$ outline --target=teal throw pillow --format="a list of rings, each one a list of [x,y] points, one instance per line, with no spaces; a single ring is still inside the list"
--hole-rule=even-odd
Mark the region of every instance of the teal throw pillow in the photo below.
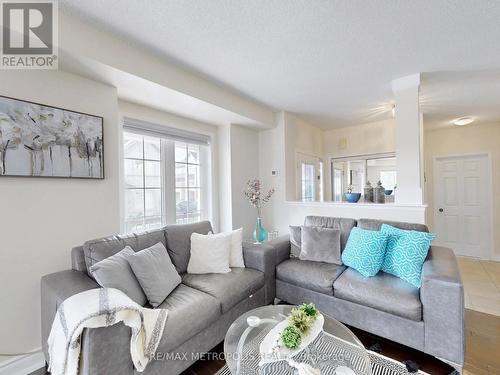
[[[387,234],[379,231],[372,231],[354,227],[351,231],[346,245],[342,255],[342,260],[343,264],[356,270],[364,276],[368,277],[376,275],[380,271],[384,258],[388,236]]]
[[[430,245],[436,235],[432,233],[399,229],[383,223],[380,231],[388,235],[387,247],[384,261],[382,267],[382,271],[398,277],[417,287],[421,288],[421,276],[423,264],[427,256]]]

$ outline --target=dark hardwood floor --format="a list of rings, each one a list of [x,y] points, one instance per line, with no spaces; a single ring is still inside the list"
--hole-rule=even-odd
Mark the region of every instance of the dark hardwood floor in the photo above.
[[[350,327],[366,348],[379,352],[383,355],[401,362],[408,361],[412,361],[418,364],[420,370],[433,375],[448,375],[453,372],[453,368],[432,356],[376,336],[354,328]],[[223,344],[221,343],[209,352],[205,359],[199,360],[186,370],[182,375],[213,375],[224,366],[225,362],[219,358],[223,351]],[[43,368],[34,372],[29,375],[44,375],[48,374]]]
[[[432,356],[419,351],[368,333],[352,327],[349,327],[355,334],[367,349],[375,351],[385,356],[400,362],[412,361],[418,364],[419,369],[433,375],[448,375],[454,371],[453,367],[443,362]],[[374,350],[376,346],[380,350]]]

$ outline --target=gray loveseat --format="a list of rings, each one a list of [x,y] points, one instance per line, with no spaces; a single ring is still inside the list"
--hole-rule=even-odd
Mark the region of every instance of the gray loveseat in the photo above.
[[[271,303],[275,296],[275,250],[267,245],[257,246],[244,244],[243,254],[246,268],[233,268],[229,274],[207,274],[201,275],[187,274],[186,270],[190,255],[190,237],[193,232],[205,234],[212,230],[210,222],[202,222],[193,224],[167,226],[159,230],[124,236],[114,236],[90,241],[72,250],[72,269],[44,276],[41,281],[42,347],[48,361],[47,340],[58,305],[71,295],[100,286],[89,276],[88,269],[91,265],[120,251],[127,245],[138,251],[160,242],[164,244],[168,251],[172,261],[182,278],[182,282],[166,299],[159,307],[170,310],[162,339],[157,350],[157,356],[147,367],[143,374],[178,374],[197,360],[196,353],[208,351],[222,341],[228,328],[237,317],[253,308]],[[130,329],[121,323],[110,327],[84,330],[82,337],[82,351],[80,359],[80,374],[92,375],[99,374],[135,374],[130,354]]]
[[[462,368],[464,359],[464,303],[463,288],[455,256],[451,249],[435,246],[431,247],[423,267],[422,288],[416,288],[394,276],[381,272],[370,278],[366,278],[353,269],[333,264],[301,260],[290,257],[291,244],[288,235],[267,243],[273,246],[276,252],[276,297],[291,304],[299,304],[305,302],[313,302],[324,312],[347,324],[430,354],[449,363],[459,370]],[[304,225],[329,227],[341,230],[341,248],[344,249],[351,230],[355,226],[370,230],[379,230],[383,222],[406,230],[429,231],[425,225],[399,222],[385,222],[376,220],[307,216]]]

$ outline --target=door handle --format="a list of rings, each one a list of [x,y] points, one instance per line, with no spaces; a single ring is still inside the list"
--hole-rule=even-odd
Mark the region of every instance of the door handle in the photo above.
[[[439,208],[438,211],[442,213],[443,211],[444,213],[444,209],[443,208]]]

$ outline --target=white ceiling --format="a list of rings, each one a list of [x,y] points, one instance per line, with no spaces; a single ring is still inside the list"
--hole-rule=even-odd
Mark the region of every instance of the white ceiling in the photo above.
[[[253,120],[191,96],[158,84],[95,61],[73,56],[65,51],[59,50],[60,62],[59,67],[66,71],[85,77],[102,82],[117,88],[118,98],[128,101],[165,111],[212,125],[218,126],[226,124],[238,124],[261,128],[261,124]]]
[[[220,84],[279,110],[290,111],[319,126],[328,128],[389,118],[392,98],[390,80],[418,72],[422,73],[422,106],[426,121],[436,126],[446,125],[454,118],[469,115],[477,117],[478,121],[500,121],[500,0],[427,0],[409,1],[379,0],[375,1],[355,0],[332,1],[320,0],[178,0],[174,1],[156,0],[143,1],[133,0],[59,0],[61,10],[83,19],[102,29],[112,32],[165,58],[188,68]]]

